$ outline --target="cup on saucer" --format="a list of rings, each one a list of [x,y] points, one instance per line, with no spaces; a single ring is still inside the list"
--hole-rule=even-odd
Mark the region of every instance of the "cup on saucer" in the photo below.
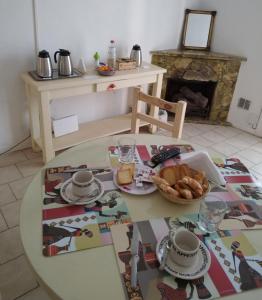
[[[200,245],[200,241],[198,237],[193,233],[184,228],[178,228],[180,229],[172,230],[170,232],[170,237],[172,244],[171,248],[169,252],[170,257],[173,262],[179,265],[184,266],[186,267],[191,266],[196,262],[198,256],[197,256],[199,249]]]
[[[72,193],[77,196],[79,197],[83,197],[87,196],[94,191],[95,187],[96,188],[94,184],[94,177],[91,171],[88,171],[83,170],[76,172],[72,177]]]

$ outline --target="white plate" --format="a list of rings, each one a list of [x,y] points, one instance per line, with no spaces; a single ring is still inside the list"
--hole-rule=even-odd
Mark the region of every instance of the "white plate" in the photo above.
[[[113,179],[115,185],[122,191],[130,194],[139,195],[144,195],[149,194],[157,190],[157,188],[155,184],[150,182],[143,182],[143,186],[141,187],[136,186],[136,184],[134,180],[132,183],[124,185],[119,185],[117,181],[117,170],[114,170],[114,174]],[[136,165],[136,171],[137,173],[137,169],[146,170],[150,171],[154,173],[155,173],[152,169],[146,166]]]
[[[173,276],[183,279],[191,280],[194,279],[199,278],[205,274],[209,270],[211,262],[211,257],[209,251],[202,241],[200,241],[200,247],[197,256],[197,261],[191,266],[185,267],[180,265],[176,263],[171,260],[170,256],[167,257],[165,269],[167,272]],[[156,250],[156,254],[159,261],[160,262],[161,262],[164,250],[166,246],[168,240],[168,236],[165,236],[163,239],[158,242]]]
[[[94,193],[90,196],[79,197],[73,194],[72,191],[72,178],[70,178],[62,184],[60,191],[60,194],[63,199],[67,202],[71,204],[78,205],[89,204],[97,200],[102,196],[104,192],[104,188],[102,182],[96,178],[94,178],[94,183],[97,187],[97,193]]]

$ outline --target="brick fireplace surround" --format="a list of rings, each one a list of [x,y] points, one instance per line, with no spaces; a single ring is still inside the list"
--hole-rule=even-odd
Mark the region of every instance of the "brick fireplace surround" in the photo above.
[[[204,120],[195,119],[195,121],[213,124],[226,124],[228,114],[233,95],[239,72],[240,66],[242,61],[246,61],[247,59],[243,57],[212,52],[191,50],[163,50],[159,51],[152,51],[152,63],[168,70],[164,76],[161,97],[165,99],[168,78],[177,79],[181,79],[191,81],[207,81],[216,82],[216,86],[213,97],[208,118]]]

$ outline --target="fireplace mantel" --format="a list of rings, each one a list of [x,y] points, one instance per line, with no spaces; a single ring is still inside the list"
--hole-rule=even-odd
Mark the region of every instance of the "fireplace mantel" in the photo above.
[[[217,83],[216,89],[212,101],[212,105],[208,120],[202,120],[212,124],[221,124],[226,123],[228,114],[234,91],[241,63],[247,60],[245,57],[227,54],[213,52],[192,50],[161,50],[157,51],[152,51],[152,63],[168,70],[164,76],[161,95],[164,99],[166,94],[167,80],[169,78],[174,78],[195,81],[212,81]]]
[[[170,49],[168,50],[163,50],[151,51],[151,54],[156,55],[158,55],[163,56],[161,55],[170,56],[175,56],[187,58],[194,58],[214,60],[223,60],[228,61],[226,60],[233,61],[231,60],[242,61],[247,61],[247,58],[245,57],[228,54],[215,52],[209,51],[189,50]]]

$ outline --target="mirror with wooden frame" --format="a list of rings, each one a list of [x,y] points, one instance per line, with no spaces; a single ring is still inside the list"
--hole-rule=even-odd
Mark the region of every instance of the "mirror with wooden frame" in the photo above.
[[[181,45],[182,49],[210,50],[210,47],[213,29],[215,16],[216,16],[216,11],[211,11],[197,10],[185,9],[185,16],[182,37],[182,41]]]

